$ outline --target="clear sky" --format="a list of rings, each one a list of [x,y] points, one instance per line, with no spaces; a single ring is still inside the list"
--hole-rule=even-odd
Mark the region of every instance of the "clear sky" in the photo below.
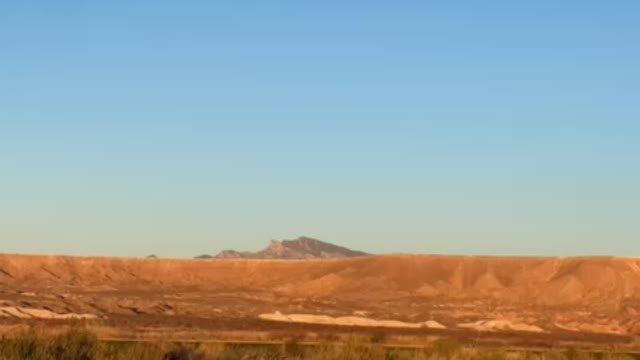
[[[0,252],[94,255],[187,257],[226,249],[257,250],[272,240],[304,235],[371,252],[520,255],[640,255],[640,4],[637,0],[441,1],[290,1],[22,0],[0,2]]]

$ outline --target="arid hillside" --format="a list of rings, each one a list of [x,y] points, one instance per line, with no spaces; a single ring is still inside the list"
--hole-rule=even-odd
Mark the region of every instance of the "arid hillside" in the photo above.
[[[286,260],[342,258],[370,256],[371,255],[361,251],[356,251],[340,246],[307,237],[300,237],[293,240],[272,241],[265,249],[255,252],[241,252],[233,250],[226,250],[219,253],[215,258],[234,259],[281,259]],[[213,258],[211,257],[199,257],[202,258]]]
[[[0,255],[0,319],[47,319],[82,318],[116,322],[121,320],[170,326],[179,319],[180,323],[209,324],[232,319],[243,319],[247,322],[276,323],[280,322],[406,328],[462,329],[483,332],[501,331],[550,333],[561,332],[631,334],[640,333],[640,260],[615,258],[517,258],[426,256],[382,256],[342,259],[286,261],[274,260],[183,260],[90,258]]]

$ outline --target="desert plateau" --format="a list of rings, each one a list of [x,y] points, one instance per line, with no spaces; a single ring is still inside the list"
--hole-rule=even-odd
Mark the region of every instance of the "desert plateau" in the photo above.
[[[615,347],[629,351],[640,351],[636,338],[640,333],[640,260],[602,257],[560,258],[526,258],[417,255],[388,255],[296,260],[262,259],[214,259],[210,260],[140,259],[12,255],[0,255],[0,330],[5,337],[26,326],[37,326],[52,332],[79,321],[104,339],[116,341],[154,341],[159,339],[186,342],[233,342],[266,343],[287,341],[293,338],[300,342],[319,343],[354,335],[373,336],[389,346],[419,346],[441,339],[451,339],[476,346],[544,349],[567,346],[578,346],[595,349]]]

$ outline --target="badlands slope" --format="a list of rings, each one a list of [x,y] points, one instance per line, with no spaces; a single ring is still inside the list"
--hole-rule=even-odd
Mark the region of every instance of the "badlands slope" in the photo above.
[[[335,325],[362,325],[401,327],[404,322],[411,328],[423,323],[425,328],[468,329],[476,331],[554,332],[563,331],[590,333],[637,334],[640,330],[640,290],[640,260],[616,258],[522,258],[423,256],[380,256],[357,258],[291,261],[269,260],[181,260],[94,258],[0,255],[0,322],[30,319],[98,318],[103,321],[152,324],[159,326],[219,324],[239,318],[246,325],[279,323],[285,321],[327,324],[336,319]]]

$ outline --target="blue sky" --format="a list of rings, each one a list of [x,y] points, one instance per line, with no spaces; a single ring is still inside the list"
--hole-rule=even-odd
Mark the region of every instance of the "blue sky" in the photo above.
[[[376,253],[397,252],[515,255],[640,255],[638,216],[640,212],[640,46],[639,2],[635,1],[436,2],[304,1],[149,1],[27,0],[0,4],[0,252],[85,255],[185,257],[227,249],[250,250],[263,247],[268,240],[305,235]]]

